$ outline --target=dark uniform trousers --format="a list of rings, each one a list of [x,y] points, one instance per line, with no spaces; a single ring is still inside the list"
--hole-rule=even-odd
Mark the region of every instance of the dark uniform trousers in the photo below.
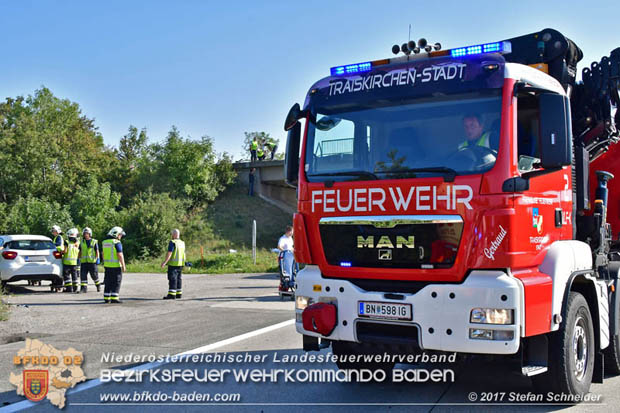
[[[88,282],[88,275],[89,273],[96,286],[100,286],[100,280],[99,282],[97,263],[81,263],[80,271],[81,285],[81,290],[86,290]]]
[[[63,274],[65,291],[68,292],[77,291],[78,281],[77,269],[77,265],[71,265],[63,264]]]
[[[167,271],[169,284],[168,296],[170,296],[173,298],[181,298],[182,294],[182,267],[178,266],[168,266],[168,273]]]
[[[104,294],[104,301],[119,301],[119,295],[122,279],[122,272],[121,268],[105,268],[104,285],[105,283]]]

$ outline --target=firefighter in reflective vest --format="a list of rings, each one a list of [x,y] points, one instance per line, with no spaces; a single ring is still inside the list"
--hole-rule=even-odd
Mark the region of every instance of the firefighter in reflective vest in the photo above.
[[[258,142],[256,137],[254,137],[250,144],[251,160],[251,162],[255,162],[257,159]]]
[[[80,271],[80,276],[81,280],[80,287],[80,293],[87,293],[88,277],[89,273],[95,284],[98,293],[100,290],[100,283],[98,275],[97,263],[99,262],[99,252],[98,241],[92,238],[92,230],[88,227],[84,227],[82,234],[82,239],[80,246],[79,259],[81,260]]]
[[[270,138],[266,145],[270,152],[270,160],[274,160],[274,157],[277,151],[278,147],[276,139]]]
[[[62,253],[64,250],[64,240],[60,234],[62,233],[61,229],[58,225],[54,225],[51,230],[53,237],[54,235],[53,242],[56,247],[57,251]]]
[[[67,231],[68,240],[63,251],[63,265],[64,287],[64,292],[77,292],[78,279],[77,272],[77,265],[79,253],[79,248],[78,231],[76,228],[72,228]]]
[[[257,150],[257,157],[259,161],[260,161],[264,160],[265,156],[264,148],[263,147],[262,142],[261,144]]]
[[[490,132],[484,132],[483,123],[481,117],[475,114],[468,114],[463,119],[463,126],[466,138],[466,140],[459,145],[458,149],[460,150],[472,146],[478,146],[490,148]]]
[[[102,242],[102,251],[105,274],[104,283],[104,303],[121,303],[119,295],[122,279],[122,272],[126,271],[125,262],[123,254],[122,245],[120,239],[126,235],[121,227],[115,226],[108,233],[108,238]]]
[[[182,270],[185,263],[185,243],[180,238],[180,232],[177,228],[171,231],[171,241],[169,242],[167,254],[165,259],[161,266],[163,269],[168,264],[168,272],[167,270],[169,285],[168,294],[162,298],[167,299],[180,299],[182,296]]]

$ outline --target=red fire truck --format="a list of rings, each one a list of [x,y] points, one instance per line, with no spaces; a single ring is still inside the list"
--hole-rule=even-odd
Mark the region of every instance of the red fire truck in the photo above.
[[[397,57],[336,67],[310,88],[303,106],[293,105],[284,124],[288,134],[285,173],[287,182],[298,189],[298,211],[294,217],[296,261],[307,265],[297,276],[296,327],[308,352],[331,346],[336,357],[366,354],[412,354],[428,351],[494,355],[521,361],[521,371],[541,388],[573,395],[587,394],[592,382],[601,382],[605,373],[620,374],[620,282],[620,193],[617,161],[620,118],[620,48],[583,71],[582,81],[576,83],[576,71],[583,54],[576,44],[553,28],[493,43],[443,50],[439,44],[429,45],[424,39],[392,48]],[[339,368],[357,367],[360,358],[341,358]],[[394,363],[382,362],[365,368],[392,368]]]

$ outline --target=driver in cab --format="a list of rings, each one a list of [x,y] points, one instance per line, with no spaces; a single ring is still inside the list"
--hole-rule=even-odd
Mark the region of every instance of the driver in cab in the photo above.
[[[458,145],[459,150],[474,146],[478,146],[490,148],[490,132],[484,132],[483,123],[480,116],[475,114],[468,114],[463,119],[463,124],[466,140]]]

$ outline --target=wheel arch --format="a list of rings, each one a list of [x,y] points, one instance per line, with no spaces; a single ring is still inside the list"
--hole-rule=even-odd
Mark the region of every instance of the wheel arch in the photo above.
[[[548,275],[552,278],[553,286],[551,309],[551,318],[550,331],[557,331],[561,325],[557,322],[557,316],[562,315],[566,305],[571,286],[576,277],[582,274],[592,274],[592,253],[589,245],[581,241],[569,240],[564,240],[560,241],[555,241],[549,248],[542,263],[538,268],[540,272]]]

